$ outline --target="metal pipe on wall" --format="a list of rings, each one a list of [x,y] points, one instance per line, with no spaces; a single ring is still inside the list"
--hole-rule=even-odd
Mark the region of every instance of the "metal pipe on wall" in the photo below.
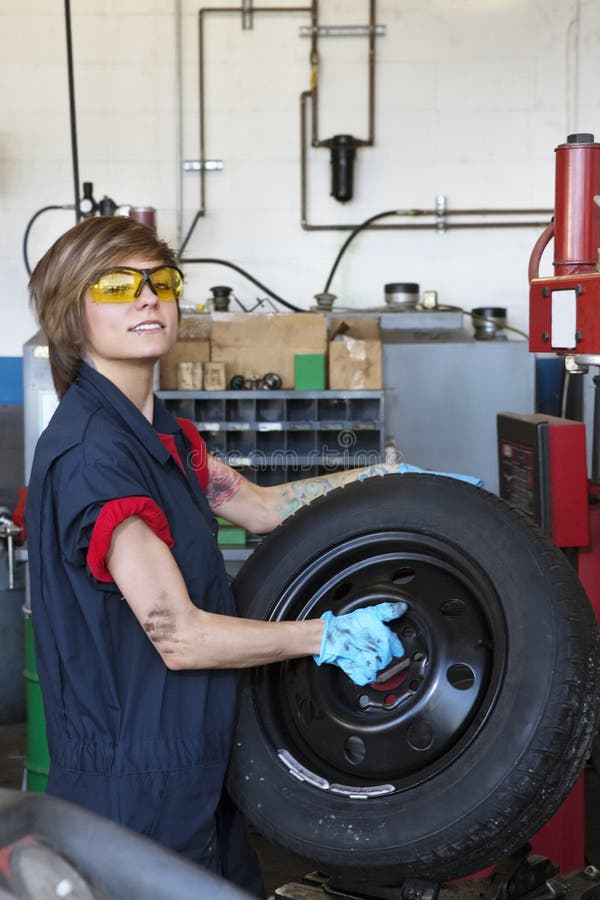
[[[196,218],[205,214],[205,170],[202,164],[206,158],[205,151],[205,122],[204,113],[205,105],[204,100],[205,88],[204,65],[204,19],[207,14],[238,14],[244,16],[249,12],[243,7],[219,7],[203,8],[199,10],[198,40],[199,44],[199,123],[200,175],[200,206]],[[260,7],[252,7],[252,14],[268,13],[273,14],[308,14],[312,12],[311,7]]]
[[[441,216],[444,223],[440,223],[440,209],[416,209],[398,209],[397,216],[412,218],[431,217],[435,221],[424,223],[416,223],[376,224],[368,226],[368,230],[436,230],[490,228],[543,227],[548,226],[548,220],[539,221],[533,220],[521,221],[455,222],[445,222],[447,216],[489,216],[542,215],[548,217],[553,216],[553,210],[541,208],[523,209],[514,208],[502,209],[484,208],[452,210],[445,208]],[[301,154],[301,226],[306,231],[352,231],[361,227],[361,223],[349,224],[312,224],[308,222],[307,199],[308,190],[307,181],[307,151],[306,104],[313,94],[310,89],[301,93],[301,117],[300,128]]]
[[[311,19],[311,85],[310,92],[313,100],[312,113],[312,129],[311,142],[313,147],[329,147],[329,141],[319,139],[318,111],[319,61],[318,43],[319,23],[318,0],[312,0]],[[369,12],[368,35],[369,39],[368,58],[368,137],[364,139],[355,139],[355,146],[373,146],[374,142],[375,122],[375,45],[376,31],[375,6],[376,0],[369,0]]]
[[[199,206],[184,239],[181,243],[179,252],[180,257],[191,238],[199,219],[206,214],[206,191],[205,168],[204,163],[206,159],[205,134],[205,119],[204,115],[205,105],[204,40],[204,19],[207,14],[230,14],[235,13],[242,16],[243,27],[248,28],[249,16],[258,13],[297,13],[312,14],[312,7],[250,7],[244,5],[240,7],[219,7],[201,8],[198,12],[198,51],[199,55],[198,66],[199,114],[200,190]],[[184,164],[180,156],[180,167]],[[313,0],[313,7],[317,1]]]
[[[184,251],[192,235],[198,221],[206,212],[206,171],[204,163],[206,159],[205,122],[204,22],[206,14],[241,14],[244,29],[252,26],[252,16],[256,13],[272,13],[276,14],[305,13],[311,15],[311,49],[310,53],[311,75],[311,87],[309,92],[312,98],[312,146],[317,147],[329,146],[329,141],[318,139],[318,98],[319,64],[318,38],[319,32],[319,13],[318,0],[311,0],[311,7],[253,7],[251,2],[244,1],[242,7],[219,7],[201,8],[198,12],[198,51],[199,55],[198,72],[199,106],[200,200],[198,209],[184,239],[181,243],[180,254]],[[375,127],[375,74],[376,0],[369,0],[368,94],[368,138],[355,140],[355,146],[373,146]]]
[[[183,152],[183,127],[182,104],[183,85],[182,68],[182,46],[181,31],[182,17],[181,0],[174,0],[175,35],[174,33],[175,55],[175,157],[177,167],[176,178],[176,245],[181,246],[183,231],[183,172],[181,163]]]
[[[369,135],[366,144],[370,146],[374,145],[375,125],[375,40],[376,36],[375,29],[376,25],[375,20],[375,0],[370,0],[370,13],[369,48],[368,52],[369,58],[369,82],[368,95],[369,99],[368,106],[368,123]]]
[[[69,109],[71,141],[75,207],[76,223],[81,219],[80,204],[78,151],[76,119],[74,77],[70,0],[65,0],[65,15],[67,62],[69,97]]]
[[[311,15],[311,88],[300,95],[301,116],[300,131],[301,153],[301,227],[308,231],[353,231],[360,224],[313,224],[308,221],[308,204],[306,103],[311,99],[311,143],[314,148],[329,144],[319,138],[318,114],[319,54],[318,46],[319,18],[318,0],[311,0],[311,7],[254,7],[246,2],[240,7],[215,7],[199,9],[198,16],[199,71],[198,75],[199,99],[200,205],[181,245],[180,254],[184,251],[200,218],[206,214],[206,175],[204,163],[206,159],[205,129],[204,19],[207,14],[241,14],[244,27],[248,27],[248,14],[261,13],[305,13]],[[431,218],[430,222],[387,223],[370,226],[370,230],[433,230],[493,228],[545,227],[554,210],[542,208],[522,209],[444,209],[441,214],[439,209],[416,209],[398,210],[398,216],[411,218]],[[369,101],[368,121],[369,137],[365,140],[357,140],[356,146],[374,145],[375,123],[375,78],[376,0],[369,0],[369,42],[368,91]],[[448,217],[496,217],[491,221],[465,222],[448,222]],[[546,216],[544,220],[520,219],[498,220],[497,216]]]

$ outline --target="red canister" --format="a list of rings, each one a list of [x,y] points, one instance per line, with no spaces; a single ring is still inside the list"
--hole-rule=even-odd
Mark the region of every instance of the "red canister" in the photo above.
[[[554,259],[555,275],[561,275],[596,270],[600,240],[600,144],[594,142],[594,135],[587,133],[569,134],[566,144],[559,145],[556,150],[555,211],[554,234]]]
[[[138,206],[140,207],[130,207],[128,215],[131,218],[154,229],[156,228],[156,209],[148,206],[146,207]]]

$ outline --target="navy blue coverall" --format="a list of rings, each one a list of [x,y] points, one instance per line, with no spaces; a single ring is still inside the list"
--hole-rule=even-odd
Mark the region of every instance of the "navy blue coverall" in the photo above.
[[[262,894],[254,858],[246,845],[240,820],[222,792],[232,741],[236,696],[236,674],[230,670],[171,671],[167,668],[109,575],[92,575],[88,563],[89,540],[101,511],[113,501],[140,503],[160,519],[193,602],[207,611],[235,616],[234,603],[216,538],[217,526],[191,462],[194,455],[179,424],[156,397],[153,426],[113,383],[83,362],[78,378],[66,393],[37,446],[28,491],[26,519],[36,657],[45,711],[50,758],[48,792],[105,816],[146,835],[254,892]],[[174,442],[185,472],[162,441]]]

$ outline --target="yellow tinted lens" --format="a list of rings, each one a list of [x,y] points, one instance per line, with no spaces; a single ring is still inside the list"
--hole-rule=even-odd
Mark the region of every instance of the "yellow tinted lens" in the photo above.
[[[154,271],[150,276],[151,282],[160,300],[167,302],[177,300],[181,295],[183,288],[183,281],[180,273],[175,267],[169,266],[165,266]]]
[[[134,301],[137,288],[143,276],[133,271],[119,270],[113,270],[102,274],[90,288],[90,296],[93,301],[99,303],[125,303]]]

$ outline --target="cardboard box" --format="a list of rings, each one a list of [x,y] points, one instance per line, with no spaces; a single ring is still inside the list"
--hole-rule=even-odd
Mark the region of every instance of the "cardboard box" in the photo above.
[[[178,340],[173,347],[160,361],[160,390],[178,390],[178,380],[179,364],[183,362],[200,363],[208,362],[210,357],[210,342],[206,340]]]
[[[380,317],[349,316],[343,319],[331,319],[330,325],[329,356],[328,370],[330,390],[380,390],[382,386]]]
[[[247,378],[254,376],[261,377],[270,371],[280,375],[283,389],[294,389],[294,359],[296,354],[325,354],[327,349],[327,331],[325,315],[318,313],[215,313],[212,320],[211,339],[211,362],[224,362],[226,370],[226,381],[228,385],[233,375],[240,374]]]
[[[207,391],[222,391],[226,390],[225,363],[208,362],[204,364],[204,389]]]
[[[178,340],[210,340],[212,324],[212,316],[208,313],[191,312],[184,309],[179,322],[178,335]]]
[[[185,390],[198,391],[202,390],[203,384],[203,362],[198,362],[183,361],[178,363],[177,372],[177,391],[183,391]]]

